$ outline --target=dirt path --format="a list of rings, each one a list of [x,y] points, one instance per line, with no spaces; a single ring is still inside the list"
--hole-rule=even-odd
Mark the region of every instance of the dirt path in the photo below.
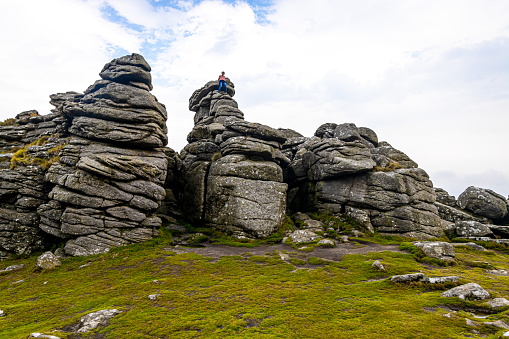
[[[313,252],[298,251],[287,245],[281,244],[267,246],[267,245],[252,248],[240,247],[233,247],[222,245],[215,245],[207,244],[203,247],[190,248],[188,247],[172,246],[165,249],[179,253],[191,253],[191,252],[216,259],[225,256],[230,256],[241,255],[245,253],[249,253],[253,255],[264,255],[278,250],[281,254],[285,251],[292,257],[306,258],[311,256],[333,261],[341,261],[345,254],[365,254],[369,252],[380,252],[385,251],[402,252],[397,245],[383,245],[359,241],[360,244],[348,243],[339,243],[333,248],[325,248],[315,247]]]

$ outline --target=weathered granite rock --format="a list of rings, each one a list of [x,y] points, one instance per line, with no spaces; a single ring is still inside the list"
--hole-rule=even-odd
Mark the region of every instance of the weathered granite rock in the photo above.
[[[455,197],[450,195],[447,191],[441,188],[435,187],[434,190],[435,190],[436,198],[437,202],[441,203],[445,205],[453,207],[458,207],[457,202]]]
[[[476,221],[460,221],[455,223],[455,232],[457,236],[462,237],[478,237],[493,236],[492,230],[486,225]]]
[[[205,221],[208,225],[218,229],[223,229],[231,232],[241,230],[259,238],[267,237],[274,232],[281,226],[285,212],[286,192],[287,185],[279,182],[248,179],[226,176],[214,176],[210,175],[207,180],[207,190],[205,214]]]
[[[409,274],[392,276],[390,279],[392,283],[404,283],[418,281],[422,281],[425,279],[425,275],[422,273],[415,273],[413,274]]]
[[[322,239],[316,244],[320,247],[328,248],[332,248],[335,247],[335,242],[329,239]]]
[[[441,293],[441,296],[446,297],[457,297],[464,300],[468,300],[472,299],[477,300],[481,300],[490,299],[491,297],[490,293],[483,289],[479,284],[475,283],[469,283],[467,284],[461,285]]]
[[[385,271],[385,267],[381,264],[379,260],[375,260],[372,265],[372,267],[376,268],[379,271]]]
[[[496,193],[491,190],[470,186],[458,197],[458,203],[461,208],[485,217],[492,219],[503,219],[508,213],[508,202],[504,197]]]
[[[447,261],[455,261],[455,254],[454,247],[450,243],[444,242],[414,242],[413,244],[417,247],[421,249],[426,256],[437,259]]]
[[[509,306],[509,300],[508,300],[505,298],[494,298],[494,299],[487,302],[488,305],[492,308],[497,308]]]
[[[116,309],[115,309],[107,309],[87,314],[80,319],[80,323],[79,329],[75,332],[81,333],[85,333],[90,331],[100,326],[107,326],[110,319],[122,312]]]
[[[234,93],[233,86],[228,85],[228,93],[217,92],[217,81],[211,81],[191,95],[189,109],[196,112],[194,119],[195,125],[188,137],[189,144],[181,151],[182,169],[179,178],[181,184],[180,197],[182,210],[189,221],[245,237],[265,237],[276,231],[282,224],[286,208],[286,198],[287,184],[283,183],[283,172],[279,164],[290,162],[281,151],[282,145],[287,139],[278,130],[264,125],[245,121],[236,101],[232,99]]]
[[[433,284],[441,284],[449,282],[452,283],[456,283],[459,281],[459,277],[457,276],[447,276],[443,277],[427,277],[424,281]]]
[[[30,334],[29,338],[37,338],[54,339],[59,339],[61,338],[56,336],[43,334],[41,333],[35,332]]]
[[[370,150],[358,140],[349,141],[345,141],[335,138],[325,138],[327,139],[316,140],[316,142],[310,142],[306,145],[307,151],[302,158],[302,164],[309,180],[314,181],[318,181],[352,174],[365,172],[374,168],[375,163],[371,158]]]
[[[176,153],[170,149],[160,149],[167,143],[166,110],[149,91],[151,87],[150,67],[141,55],[133,54],[113,60],[104,67],[100,74],[103,80],[98,80],[81,95],[72,94],[52,96],[52,102],[67,121],[69,133],[73,136],[61,151],[59,162],[52,165],[45,175],[45,180],[53,185],[48,202],[39,206],[40,228],[50,234],[68,240],[64,248],[66,255],[87,255],[105,252],[112,247],[145,241],[156,235],[162,220],[155,213],[165,199],[168,190],[163,187],[167,180],[168,171],[176,167],[175,161],[169,166],[170,159],[175,159]]]
[[[445,242],[432,242],[424,241],[422,242],[414,242],[413,244],[417,247],[421,249],[426,256],[437,259],[447,261],[455,261],[455,253],[454,248],[451,243]]]
[[[39,217],[35,211],[37,207],[46,201],[46,196],[48,188],[44,181],[44,176],[43,171],[40,166],[34,165],[19,166],[12,170],[4,169],[0,169],[0,250],[12,253],[21,254],[29,254],[33,252],[43,250],[45,246],[46,237],[39,227]]]
[[[466,212],[457,206],[455,207],[436,201],[434,205],[437,209],[440,218],[451,223],[455,223],[461,221],[476,221],[482,223],[491,223],[489,219],[481,216],[477,216],[471,213]]]
[[[423,239],[443,236],[442,221],[435,205],[436,195],[428,176],[424,170],[417,168],[417,164],[402,152],[395,149],[386,142],[379,142],[375,132],[367,128],[358,128],[353,124],[338,124],[328,123],[319,127],[314,137],[299,141],[294,144],[287,142],[283,147],[283,152],[292,161],[284,170],[285,182],[289,183],[288,203],[290,211],[325,210],[335,213],[344,213],[359,223],[371,233],[376,229],[383,234],[396,234]]]
[[[397,164],[403,168],[417,168],[418,166],[416,162],[409,158],[406,154],[401,151],[394,148],[388,143],[384,141],[378,143],[378,147],[374,148],[370,148],[371,153],[377,163],[377,165],[383,168],[386,166],[381,165],[380,161],[385,158]]]
[[[306,243],[315,241],[321,238],[322,237],[309,230],[297,230],[291,233],[290,237],[291,241],[295,244]]]
[[[310,230],[314,232],[323,232],[324,230],[324,225],[321,221],[309,219],[305,220],[304,220],[302,224],[302,229],[306,229]]]
[[[6,268],[2,270],[0,270],[0,273],[7,273],[13,271],[19,270],[23,268],[24,266],[24,264],[20,264],[18,265],[13,265],[9,266]]]
[[[61,262],[52,252],[48,251],[41,255],[37,258],[36,267],[37,269],[46,270],[51,270],[61,265]]]

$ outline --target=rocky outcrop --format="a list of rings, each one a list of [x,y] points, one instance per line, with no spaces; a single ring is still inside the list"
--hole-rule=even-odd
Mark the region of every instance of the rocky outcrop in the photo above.
[[[20,166],[12,170],[6,169],[0,169],[0,254],[4,251],[3,257],[6,253],[27,254],[44,249],[48,240],[44,233],[39,227],[39,217],[36,210],[41,204],[47,201],[47,187],[44,183],[44,175],[40,166],[30,166]]]
[[[312,138],[289,138],[283,147],[283,153],[292,160],[284,172],[290,186],[289,197],[290,209],[294,211],[318,209],[330,211],[334,213],[345,213],[371,231],[377,229],[380,233],[401,235],[418,238],[440,237],[443,233],[437,208],[434,204],[436,197],[431,181],[425,171],[419,168],[409,157],[386,142],[379,142],[375,132],[367,128],[358,128],[353,124],[338,124],[329,123],[319,127]]]
[[[172,224],[182,217],[193,224],[220,230],[239,238],[264,238],[276,232],[282,224],[286,213],[325,211],[359,223],[365,231],[423,239],[441,237],[445,232],[448,236],[509,243],[509,212],[507,199],[492,191],[470,186],[457,200],[442,189],[434,188],[426,172],[404,153],[379,138],[373,130],[350,123],[325,123],[318,128],[312,137],[306,137],[295,131],[246,121],[236,101],[234,84],[227,78],[228,92],[218,92],[218,81],[210,81],[194,92],[189,100],[189,108],[194,114],[194,127],[187,137],[188,144],[178,154],[167,146],[166,108],[149,92],[152,88],[150,67],[142,56],[133,54],[113,60],[105,65],[98,80],[83,93],[68,92],[51,95],[50,102],[55,108],[47,116],[28,110],[0,123],[0,258],[9,253],[27,253],[47,249],[49,244],[64,242],[66,255],[87,255],[108,251],[111,247],[144,241],[157,235],[161,223]],[[309,218],[298,222],[301,229],[293,237],[303,232],[319,237],[331,227]]]
[[[155,215],[166,195],[164,186],[168,169],[168,159],[161,147],[167,144],[166,110],[149,91],[151,87],[150,67],[140,55],[134,54],[110,61],[100,73],[102,80],[98,80],[82,94],[52,96],[58,110],[66,118],[70,140],[61,152],[59,162],[51,166],[44,178],[54,186],[48,196],[50,201],[37,208],[41,219],[41,229],[50,234],[67,240],[64,250],[67,255],[88,255],[107,251],[112,247],[148,240],[158,234],[157,229],[161,224],[161,219]]]
[[[477,240],[490,241],[502,243],[509,243],[509,215],[507,212],[508,201],[501,195],[487,189],[470,186],[459,196],[458,200],[451,196],[443,189],[435,188],[437,195],[437,202],[434,202],[439,212],[439,216],[443,219],[444,229],[448,236]]]
[[[181,179],[181,204],[183,212],[189,220],[231,233],[238,237],[265,237],[276,231],[281,225],[285,214],[287,185],[283,181],[283,172],[280,165],[288,161],[281,151],[282,145],[286,139],[279,131],[268,126],[243,120],[245,115],[238,109],[238,104],[232,97],[234,93],[234,85],[227,79],[228,93],[217,91],[217,82],[212,81],[193,93],[189,102],[189,109],[195,112],[195,126],[188,136],[189,144],[181,151],[182,166]]]
[[[490,219],[500,220],[506,217],[509,213],[507,200],[502,196],[496,193],[491,190],[470,186],[458,197],[458,205],[463,209]]]

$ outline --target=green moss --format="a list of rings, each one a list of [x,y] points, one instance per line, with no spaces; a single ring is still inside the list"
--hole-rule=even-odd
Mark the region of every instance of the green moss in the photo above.
[[[360,224],[354,220],[350,217],[343,214],[333,214],[329,211],[322,211],[318,212],[313,212],[308,214],[313,219],[323,222],[326,228],[330,227],[341,232],[346,233],[351,233],[353,229],[360,230],[365,230],[365,227]]]
[[[51,149],[47,152],[50,157],[49,159],[46,159],[30,156],[27,151],[30,146],[42,146],[46,144],[51,137],[46,135],[16,151],[13,155],[10,160],[11,164],[10,169],[14,169],[20,165],[27,165],[36,164],[40,166],[43,170],[47,170],[52,164],[59,161],[59,154],[63,147],[67,145],[67,141]]]
[[[403,167],[398,163],[394,161],[390,161],[388,165],[385,167],[375,166],[373,170],[373,171],[377,172],[381,171],[386,172],[394,171]]]
[[[212,155],[211,161],[213,162],[220,159],[221,157],[222,159],[222,155],[220,151],[216,152]]]
[[[290,252],[290,263],[282,261],[274,250],[267,248],[268,255],[243,254],[223,257],[217,260],[191,253],[178,254],[167,249],[172,234],[161,229],[161,236],[148,242],[114,249],[105,254],[65,259],[61,266],[50,272],[34,272],[36,256],[0,261],[0,269],[17,264],[25,264],[23,269],[0,276],[0,307],[7,315],[0,318],[0,338],[26,338],[34,332],[54,335],[63,339],[77,338],[77,335],[55,330],[77,322],[85,314],[107,308],[117,308],[123,312],[112,318],[108,326],[81,337],[102,338],[368,338],[404,338],[462,338],[473,336],[471,327],[466,326],[465,317],[480,323],[476,330],[492,338],[501,337],[505,330],[481,324],[485,321],[509,320],[509,310],[487,310],[483,301],[463,301],[457,298],[444,298],[439,295],[448,285],[412,284],[406,285],[390,284],[389,276],[423,271],[428,277],[458,275],[461,283],[476,282],[496,297],[506,297],[509,293],[507,277],[487,274],[484,268],[463,265],[468,261],[485,261],[498,268],[509,270],[509,254],[476,252],[463,248],[457,250],[458,266],[430,267],[416,261],[413,254],[387,251],[362,254],[346,254],[339,262],[330,262],[314,256],[307,260],[315,266],[308,270],[296,270],[295,265],[306,265],[306,254]],[[380,260],[388,272],[379,272],[371,267],[373,260]],[[487,319],[473,319],[473,313],[489,311]],[[160,293],[156,301],[149,300],[147,295]],[[443,317],[451,312],[452,318]],[[455,314],[445,308],[455,309]]]
[[[399,250],[404,250],[409,252],[412,254],[416,261],[423,263],[425,263],[437,266],[450,266],[455,265],[455,262],[441,260],[439,259],[433,258],[426,256],[422,250],[411,243],[407,242],[402,242],[399,246]]]
[[[15,126],[16,124],[16,119],[14,118],[9,118],[5,120],[1,122],[0,121],[0,126]]]
[[[305,265],[307,262],[304,260],[297,258],[290,258],[289,261],[294,265]]]

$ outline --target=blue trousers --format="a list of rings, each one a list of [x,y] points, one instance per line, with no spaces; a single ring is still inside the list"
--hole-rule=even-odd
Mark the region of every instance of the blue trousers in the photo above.
[[[222,81],[219,81],[219,87],[218,91],[220,92],[222,87],[224,87],[224,90],[227,94],[227,86],[225,81],[224,80],[220,80]]]

